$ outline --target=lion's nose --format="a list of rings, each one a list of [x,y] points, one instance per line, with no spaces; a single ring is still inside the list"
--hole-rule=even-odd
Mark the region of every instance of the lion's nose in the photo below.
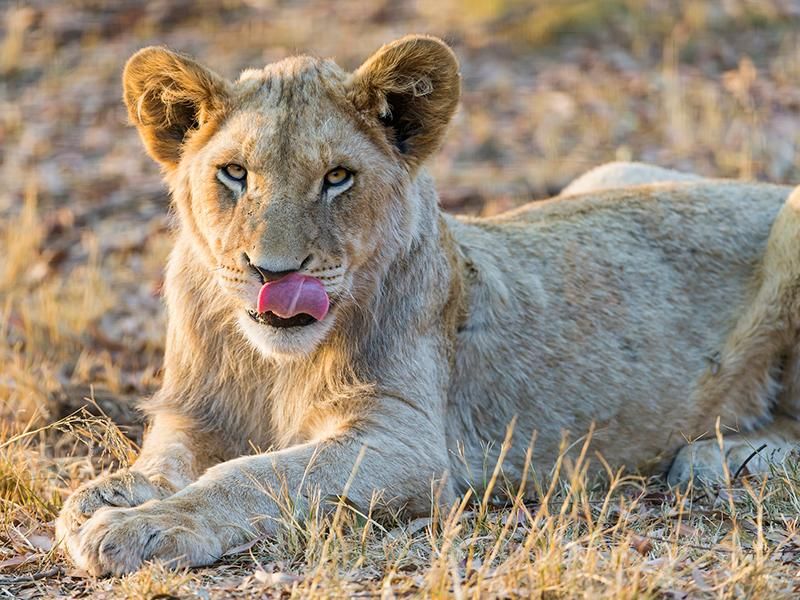
[[[291,273],[299,271],[309,264],[311,260],[311,254],[302,261],[292,268],[287,268],[285,263],[279,266],[275,265],[265,264],[265,261],[261,261],[260,264],[256,264],[247,253],[243,253],[243,258],[248,266],[259,278],[262,284],[279,279]]]

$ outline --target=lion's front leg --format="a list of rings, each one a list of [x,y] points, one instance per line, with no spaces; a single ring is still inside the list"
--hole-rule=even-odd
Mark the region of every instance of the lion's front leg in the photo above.
[[[195,445],[186,422],[171,415],[157,415],[146,437],[140,456],[131,468],[104,475],[81,486],[66,501],[56,521],[56,538],[62,541],[72,556],[77,556],[81,528],[95,513],[104,508],[131,508],[152,500],[164,499],[195,480],[204,466],[196,459]]]
[[[430,427],[418,418],[411,418],[390,428],[373,430],[367,434],[347,433],[319,443],[302,444],[283,451],[235,459],[212,468],[194,483],[163,501],[146,503],[138,507],[101,510],[80,529],[73,555],[78,564],[93,574],[123,574],[137,569],[147,560],[158,559],[177,566],[197,566],[211,563],[228,550],[257,536],[273,534],[281,522],[281,500],[288,495],[295,511],[305,507],[310,496],[318,493],[322,498],[341,496],[355,466],[357,472],[347,491],[347,500],[367,511],[376,491],[394,507],[408,507],[413,512],[429,511],[431,502],[431,479],[443,476],[447,470],[444,437],[440,431],[421,433]],[[451,494],[445,489],[442,500],[449,501]],[[415,432],[406,430],[410,422]]]

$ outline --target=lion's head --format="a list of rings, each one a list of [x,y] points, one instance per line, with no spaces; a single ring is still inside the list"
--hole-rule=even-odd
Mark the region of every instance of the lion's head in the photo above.
[[[124,74],[124,96],[128,111],[150,155],[161,164],[171,186],[183,233],[191,236],[193,251],[236,317],[245,336],[266,354],[306,354],[328,336],[342,310],[359,302],[362,289],[376,285],[379,269],[412,244],[418,229],[420,193],[415,189],[420,165],[437,148],[458,102],[460,85],[457,62],[451,50],[436,38],[411,36],[383,47],[353,73],[347,73],[331,61],[302,56],[287,59],[258,70],[245,70],[235,83],[226,80],[190,59],[157,46],[140,50],[128,61]]]

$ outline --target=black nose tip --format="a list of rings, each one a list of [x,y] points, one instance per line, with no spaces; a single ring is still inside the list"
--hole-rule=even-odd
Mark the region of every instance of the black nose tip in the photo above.
[[[279,271],[270,270],[262,266],[257,265],[252,262],[248,254],[244,253],[243,255],[244,259],[248,266],[259,278],[262,284],[277,280],[291,273],[297,272],[310,262],[311,256],[308,257],[299,264],[297,268]]]

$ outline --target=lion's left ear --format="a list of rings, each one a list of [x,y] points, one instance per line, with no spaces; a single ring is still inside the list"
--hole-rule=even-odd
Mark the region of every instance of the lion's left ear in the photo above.
[[[442,40],[427,36],[407,36],[382,47],[353,73],[350,83],[350,97],[356,108],[373,118],[379,119],[386,128],[388,138],[408,164],[413,167],[420,164],[438,148],[458,103],[460,92],[459,65],[453,52]]]

